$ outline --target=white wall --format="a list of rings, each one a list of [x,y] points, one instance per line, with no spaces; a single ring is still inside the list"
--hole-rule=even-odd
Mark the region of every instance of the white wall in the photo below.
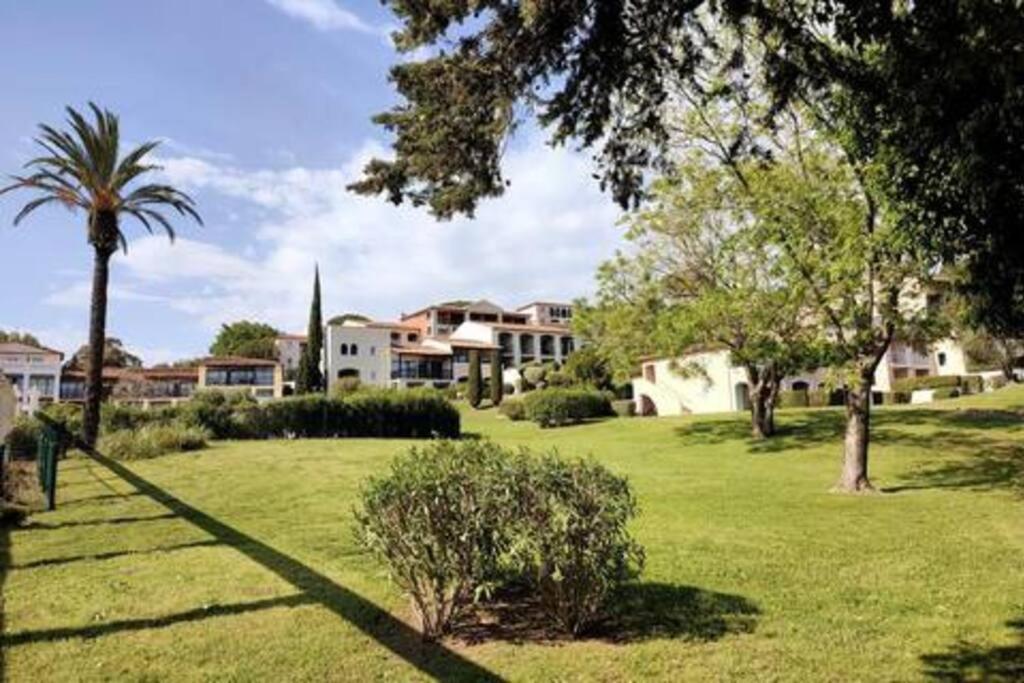
[[[644,361],[641,377],[633,380],[634,394],[638,410],[642,408],[642,396],[646,396],[654,402],[659,415],[677,415],[691,413],[703,413],[726,412],[745,409],[745,405],[738,403],[735,388],[737,384],[748,382],[745,369],[731,367],[728,352],[723,350],[696,353],[679,360],[682,368],[688,368],[685,374],[674,368],[674,363],[667,359]],[[653,368],[655,376],[654,387],[649,380],[649,368]]]
[[[20,353],[0,354],[0,373],[4,374],[11,382],[18,398],[19,410],[28,411],[31,406],[31,398],[57,401],[59,397],[61,368],[61,357],[54,353],[38,352],[40,353]],[[44,382],[51,385],[51,390],[44,392],[38,391],[38,387]]]
[[[328,325],[325,340],[326,373],[329,391],[337,384],[339,370],[354,369],[358,371],[360,381],[365,385],[389,387],[391,370],[390,349],[390,329],[348,325]],[[346,356],[340,352],[343,344],[350,350]],[[353,343],[358,351],[352,355],[351,350]]]
[[[961,375],[968,374],[966,354],[960,344],[952,339],[944,339],[936,344],[932,350],[932,358],[937,375]],[[944,363],[940,362],[945,359]]]

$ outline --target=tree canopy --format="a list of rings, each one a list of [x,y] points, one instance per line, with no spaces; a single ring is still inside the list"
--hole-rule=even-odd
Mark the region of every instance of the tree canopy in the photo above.
[[[0,343],[8,342],[15,343],[20,343],[40,348],[41,344],[37,337],[32,334],[27,332],[7,331],[0,329]]]
[[[280,332],[272,326],[259,322],[245,320],[222,325],[210,348],[210,353],[214,356],[224,357],[229,356],[235,356],[248,358],[275,359],[277,355],[275,341]]]
[[[143,363],[142,359],[128,351],[120,339],[107,336],[104,347],[103,356],[103,367],[114,368],[137,368],[142,367]],[[90,345],[86,344],[80,347],[72,357],[68,364],[72,368],[84,370],[89,367]]]
[[[880,186],[900,208],[900,228],[947,260],[966,260],[971,276],[966,282],[981,317],[1003,328],[1024,328],[1022,309],[1024,282],[1019,217],[1024,214],[1024,99],[1019,84],[1024,81],[1024,14],[1015,0],[896,2],[889,0],[723,0],[635,0],[623,3],[574,0],[384,0],[402,24],[396,40],[401,49],[438,48],[432,58],[395,64],[390,76],[402,100],[374,120],[394,135],[394,159],[371,161],[355,190],[428,206],[441,219],[473,211],[480,199],[500,195],[508,185],[501,168],[502,154],[515,127],[531,116],[550,130],[552,141],[595,149],[598,179],[622,205],[635,204],[644,194],[649,170],[668,171],[673,161],[672,111],[679,88],[723,87],[700,79],[708,71],[743,73],[755,53],[775,103],[769,116],[806,97],[824,101],[861,156],[879,159],[886,182]],[[741,79],[724,86],[742,89]]]

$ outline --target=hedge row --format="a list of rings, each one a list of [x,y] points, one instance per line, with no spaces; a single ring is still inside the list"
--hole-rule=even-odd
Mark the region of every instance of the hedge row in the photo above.
[[[833,391],[797,389],[798,390],[784,390],[779,392],[779,407],[786,408],[819,407],[844,405],[844,393],[842,389]]]
[[[981,393],[984,389],[984,382],[982,377],[978,375],[948,375],[946,376],[931,376],[907,378],[894,381],[892,388],[893,392],[911,393],[916,390],[958,388],[963,393]]]
[[[610,416],[614,413],[608,395],[600,391],[587,389],[551,388],[528,393],[522,401],[525,417],[545,428],[579,423],[586,419]]]

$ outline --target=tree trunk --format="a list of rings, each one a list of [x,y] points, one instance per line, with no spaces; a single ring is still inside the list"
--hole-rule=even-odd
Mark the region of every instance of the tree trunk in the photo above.
[[[86,383],[86,396],[82,438],[87,446],[95,447],[98,435],[103,388],[102,375],[106,336],[106,321],[109,266],[112,251],[97,247],[95,251],[91,301],[89,340],[89,353]]]
[[[765,377],[765,373],[759,373],[760,378],[751,384],[748,393],[750,404],[752,424],[752,438],[757,439],[765,439],[775,434],[774,410],[775,404],[775,397],[778,392],[778,382],[772,378]],[[748,370],[748,377],[752,372]]]
[[[852,493],[874,491],[873,487],[868,477],[868,454],[870,435],[870,414],[873,379],[873,373],[861,377],[860,385],[848,391],[846,395],[846,426],[842,474],[835,487],[835,491]]]

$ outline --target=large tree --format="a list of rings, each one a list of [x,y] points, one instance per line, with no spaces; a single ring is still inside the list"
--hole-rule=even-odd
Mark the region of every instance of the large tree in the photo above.
[[[104,345],[102,357],[103,367],[116,368],[140,368],[143,364],[142,359],[128,351],[121,340],[117,338],[107,337]],[[69,367],[82,370],[87,370],[92,357],[91,347],[88,343],[79,348],[69,361]]]
[[[657,288],[664,302],[655,327],[646,329],[656,353],[673,357],[685,355],[696,347],[728,350],[731,363],[746,370],[753,437],[764,438],[775,434],[774,411],[784,377],[816,364],[816,326],[808,324],[808,287],[788,280],[778,250],[767,248],[756,229],[757,215],[750,210],[746,192],[732,171],[709,162],[701,155],[691,155],[670,177],[655,183],[651,203],[628,219],[632,256],[620,256],[600,270],[601,298],[613,302],[622,278],[639,277]],[[676,369],[682,374],[702,374],[704,368],[693,362],[685,362]],[[617,344],[616,337],[597,341],[602,345]]]
[[[234,356],[247,358],[268,359],[275,359],[277,355],[275,341],[280,334],[279,330],[265,323],[244,320],[223,324],[210,347],[210,354],[219,357]]]
[[[1024,329],[1024,261],[1019,221],[1024,212],[1024,103],[1019,84],[1024,81],[1024,15],[1017,0],[935,0],[923,3],[882,0],[630,0],[622,3],[573,0],[384,0],[402,24],[396,40],[402,50],[439,47],[429,59],[400,61],[390,74],[402,101],[374,119],[394,134],[395,158],[371,162],[356,190],[429,207],[439,217],[472,212],[481,198],[497,196],[507,189],[500,158],[514,129],[531,115],[551,131],[552,141],[597,148],[599,181],[625,206],[643,195],[647,170],[672,167],[674,98],[680,82],[692,81],[703,68],[742,68],[753,48],[778,107],[807,97],[829,99],[859,156],[880,159],[881,189],[899,209],[900,229],[947,259],[965,259],[971,272],[966,287],[978,302],[979,317],[1007,331]],[[743,38],[720,50],[718,38],[724,26]]]
[[[160,227],[172,241],[175,233],[163,210],[167,208],[202,223],[191,198],[174,187],[161,184],[134,184],[142,177],[160,167],[145,161],[159,142],[145,142],[122,156],[118,116],[91,103],[93,121],[89,120],[73,108],[67,107],[69,132],[42,124],[36,142],[43,152],[26,164],[29,174],[13,176],[13,184],[0,189],[0,194],[17,189],[36,191],[39,195],[27,203],[15,217],[15,225],[35,210],[49,204],[57,204],[73,211],[81,210],[87,215],[86,230],[87,241],[94,250],[89,338],[90,356],[88,365],[82,438],[87,445],[94,446],[97,439],[102,395],[102,371],[106,332],[107,301],[110,260],[119,247],[127,249],[127,237],[121,226],[122,217],[129,216],[139,221],[149,233]]]
[[[323,349],[323,327],[319,271],[317,266],[315,270],[313,291],[307,333],[307,341],[301,355],[296,386],[297,393],[302,394],[322,391],[324,387],[324,380],[321,370],[321,361]]]
[[[41,345],[37,337],[30,333],[26,332],[10,331],[0,330],[0,342],[20,343],[36,347],[40,347]]]

